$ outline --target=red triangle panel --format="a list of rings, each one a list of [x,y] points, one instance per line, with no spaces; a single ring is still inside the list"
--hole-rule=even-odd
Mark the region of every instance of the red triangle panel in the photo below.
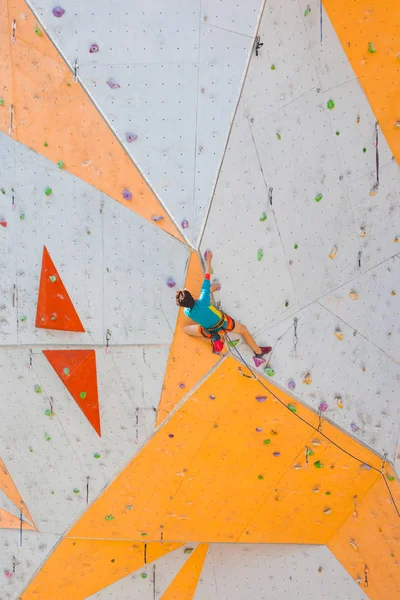
[[[99,436],[101,436],[100,417],[97,382],[96,357],[94,350],[49,350],[43,352],[46,357],[78,405]]]
[[[45,246],[43,252],[42,266],[36,316],[36,327],[55,330],[59,330],[79,332],[84,332],[85,330],[74,307],[63,283],[51,259]]]

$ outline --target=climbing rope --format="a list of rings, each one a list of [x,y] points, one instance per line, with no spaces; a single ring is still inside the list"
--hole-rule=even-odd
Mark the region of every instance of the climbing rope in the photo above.
[[[319,412],[319,424],[317,428],[292,410],[260,379],[256,373],[243,357],[235,345],[233,345],[228,333],[226,333],[229,342],[231,342],[230,347],[234,349],[238,355],[241,361],[246,367],[251,374],[251,375],[244,374],[241,367],[237,367],[241,375],[247,378],[256,380],[262,387],[282,405],[293,413],[293,415],[311,428],[325,439],[347,455],[361,464],[365,465],[366,463],[339,445],[322,432],[322,418]],[[375,467],[367,464],[368,468],[381,474],[382,477],[394,507],[399,518],[400,518],[400,512],[389,486],[384,474],[384,470],[387,454],[384,454],[381,470]]]

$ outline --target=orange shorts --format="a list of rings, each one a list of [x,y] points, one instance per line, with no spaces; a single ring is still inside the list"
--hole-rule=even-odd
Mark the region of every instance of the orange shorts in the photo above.
[[[235,321],[230,316],[226,315],[225,316],[224,324],[218,329],[213,331],[212,333],[210,332],[199,325],[198,329],[200,334],[204,337],[208,339],[211,339],[213,333],[218,332],[232,332],[235,326]]]

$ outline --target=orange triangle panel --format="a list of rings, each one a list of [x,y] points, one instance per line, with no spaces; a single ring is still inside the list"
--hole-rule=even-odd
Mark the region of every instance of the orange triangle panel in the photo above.
[[[161,600],[193,600],[197,585],[201,574],[208,549],[208,544],[200,544],[192,554],[165,592],[161,598]]]
[[[0,508],[0,529],[20,529],[20,519],[14,515],[5,510]],[[23,530],[35,530],[35,528],[29,524],[22,520],[22,526]]]
[[[55,266],[45,246],[43,252],[42,267],[38,299],[36,319],[35,327],[40,328],[78,332],[84,332],[85,330],[74,307],[70,298]]]
[[[70,69],[43,29],[39,26],[40,36],[36,33],[38,22],[25,0],[0,0],[0,96],[3,100],[0,110],[0,129],[55,163],[62,161],[69,172],[85,181],[181,241],[183,238],[172,220],[80,83],[75,82]],[[13,130],[9,131],[11,105],[14,111]],[[13,23],[16,27],[15,43],[11,43]]]
[[[218,362],[219,357],[212,353],[209,341],[203,341],[199,338],[190,337],[183,332],[183,327],[194,322],[186,317],[182,309],[180,309],[173,341],[168,359],[167,367],[157,415],[157,426],[162,422],[192,387],[207,374],[210,369]],[[195,297],[199,294],[204,276],[198,253],[192,252],[186,277],[185,288],[189,289]]]
[[[16,486],[13,481],[3,461],[0,458],[0,488],[4,493],[14,504],[19,509],[22,501],[22,511],[25,517],[33,523],[34,522],[21,497]]]
[[[101,436],[99,403],[98,396],[96,362],[95,350],[49,350],[43,352],[46,357],[78,405],[99,436]]]

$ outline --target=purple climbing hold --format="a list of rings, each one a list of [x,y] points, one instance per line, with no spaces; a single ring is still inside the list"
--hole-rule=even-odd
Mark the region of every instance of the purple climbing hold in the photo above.
[[[294,390],[296,387],[296,385],[294,381],[292,380],[291,379],[288,383],[288,387],[290,390]]]
[[[166,282],[168,287],[171,288],[175,287],[176,283],[172,278],[168,278],[167,282]]]
[[[170,438],[174,438],[174,434],[169,434],[168,437]]]
[[[207,255],[209,251],[209,249],[207,249],[206,251],[205,249],[204,256],[205,261],[207,259]]]
[[[184,389],[185,387],[185,385],[182,381],[179,385],[180,390],[181,389]]]
[[[273,455],[275,457],[279,457],[280,456],[280,452],[274,452]]]
[[[360,468],[367,470],[370,470],[371,468],[371,466],[365,463],[362,463],[360,466]]]
[[[326,412],[328,409],[328,404],[325,402],[321,402],[319,406],[319,410],[322,412]]]
[[[59,18],[63,16],[65,14],[65,10],[62,7],[58,6],[54,8],[53,8],[52,12],[54,16]]]
[[[256,433],[257,432],[259,433],[263,431],[263,429],[259,427],[257,427],[256,429]]]
[[[181,225],[182,228],[185,229],[189,227],[189,222],[186,220],[182,220]]]
[[[258,358],[257,356],[253,356],[253,360],[255,365],[257,368],[261,366],[262,364],[266,362],[266,360],[262,358]]]
[[[359,431],[360,429],[360,428],[354,421],[352,422],[351,423],[351,430],[355,433]]]
[[[256,400],[259,402],[265,402],[267,398],[266,396],[256,396]]]
[[[131,143],[137,140],[138,139],[138,135],[134,133],[127,133],[126,136],[126,141],[129,143]]]
[[[153,222],[158,222],[164,219],[164,217],[162,216],[152,216],[151,219]]]
[[[97,53],[99,51],[99,47],[98,44],[95,43],[91,45],[89,51],[91,53]]]
[[[124,189],[122,193],[123,198],[127,201],[130,201],[132,198],[132,194],[128,189]]]
[[[116,89],[120,88],[120,84],[117,83],[114,79],[110,78],[111,79],[107,80],[107,85],[112,89]]]
[[[211,400],[215,400],[216,398],[217,397],[213,395],[209,395],[209,399]]]

